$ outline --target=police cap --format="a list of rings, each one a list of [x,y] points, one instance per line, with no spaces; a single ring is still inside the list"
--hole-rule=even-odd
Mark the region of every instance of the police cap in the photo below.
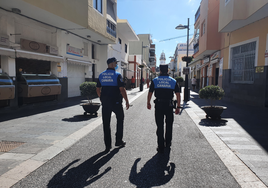
[[[167,73],[168,71],[168,65],[160,65],[160,71],[164,73]]]
[[[109,58],[107,61],[107,65],[108,64],[115,62],[119,62],[115,57],[111,57],[113,58]]]

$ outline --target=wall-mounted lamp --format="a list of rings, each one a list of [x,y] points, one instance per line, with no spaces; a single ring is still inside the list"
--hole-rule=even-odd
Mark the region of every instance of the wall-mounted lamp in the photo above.
[[[10,10],[14,13],[19,14],[21,13],[21,10],[17,8],[13,8]]]
[[[67,43],[67,46],[69,46],[69,43]]]

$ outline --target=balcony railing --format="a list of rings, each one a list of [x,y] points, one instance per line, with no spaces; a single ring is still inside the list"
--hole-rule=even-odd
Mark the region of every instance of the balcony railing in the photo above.
[[[108,33],[114,37],[116,38],[116,27],[111,21],[107,20],[107,33]]]
[[[195,23],[197,21],[200,16],[200,5],[195,15]]]
[[[197,42],[193,44],[194,48],[194,54],[199,51],[199,39]]]

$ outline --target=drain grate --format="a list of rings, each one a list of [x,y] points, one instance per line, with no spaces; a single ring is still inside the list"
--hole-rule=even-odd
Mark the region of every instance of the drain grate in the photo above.
[[[24,142],[7,141],[1,141],[0,144],[0,152],[7,152],[18,147],[19,147],[19,146],[24,144]]]

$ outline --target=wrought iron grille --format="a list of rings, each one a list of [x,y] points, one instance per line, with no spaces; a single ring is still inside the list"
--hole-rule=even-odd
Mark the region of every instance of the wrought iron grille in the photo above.
[[[250,43],[244,44],[240,46],[233,47],[231,50],[231,59],[232,71],[231,78],[233,83],[253,83],[254,81],[254,67],[255,63],[256,47],[256,41]]]

